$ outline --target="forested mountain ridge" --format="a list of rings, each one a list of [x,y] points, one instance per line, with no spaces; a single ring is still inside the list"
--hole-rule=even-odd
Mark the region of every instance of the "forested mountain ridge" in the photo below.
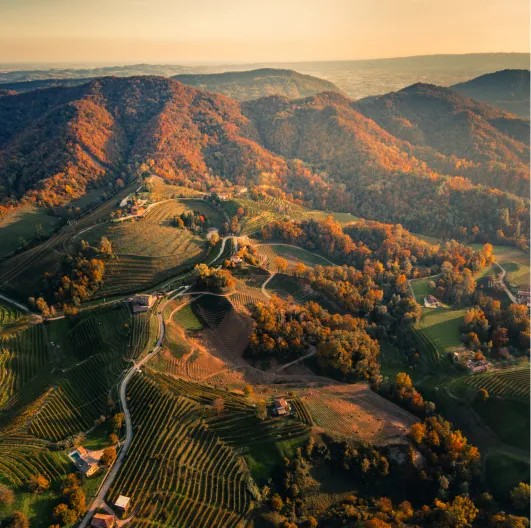
[[[310,96],[325,91],[341,92],[339,88],[332,82],[309,75],[305,75],[292,70],[263,68],[258,70],[228,72],[216,74],[187,74],[177,75],[172,78],[187,85],[210,91],[217,92],[237,100],[248,100],[273,95],[281,95],[293,99]]]
[[[0,196],[4,205],[17,204],[22,197],[45,205],[59,204],[82,195],[90,185],[116,185],[134,165],[151,162],[153,172],[176,183],[207,191],[223,180],[262,189],[314,208],[345,211],[386,222],[399,222],[416,232],[421,227],[429,233],[480,241],[488,235],[524,244],[528,230],[528,205],[525,200],[502,191],[472,184],[468,179],[440,176],[438,165],[451,164],[448,157],[425,145],[416,145],[385,130],[370,118],[361,114],[356,103],[338,93],[328,92],[297,100],[276,96],[240,103],[221,95],[202,91],[163,77],[100,78],[81,86],[44,89],[0,98]],[[513,143],[525,150],[525,145],[502,134],[499,127],[488,125],[499,133],[500,150]],[[517,119],[489,108],[489,119]],[[501,178],[514,178],[510,170],[501,167]],[[449,135],[456,138],[455,150],[459,149],[459,136]]]
[[[456,84],[450,87],[456,91],[474,99],[488,103],[523,117],[529,117],[530,103],[530,73],[529,69],[507,69],[477,77],[468,81]]]
[[[444,173],[469,177],[473,182],[517,193],[522,196],[528,196],[529,180],[528,169],[529,149],[529,122],[507,112],[483,103],[479,103],[448,88],[419,83],[399,91],[380,96],[363,99],[354,103],[354,108],[377,123],[392,134],[419,147],[429,147],[446,158],[427,152],[421,154],[422,158],[427,160],[432,167]]]

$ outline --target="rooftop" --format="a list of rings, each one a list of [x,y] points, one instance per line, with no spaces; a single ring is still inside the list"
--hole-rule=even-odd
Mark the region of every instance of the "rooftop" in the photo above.
[[[120,495],[116,501],[115,504],[116,507],[123,508],[127,507],[130,501],[130,498],[122,495]]]

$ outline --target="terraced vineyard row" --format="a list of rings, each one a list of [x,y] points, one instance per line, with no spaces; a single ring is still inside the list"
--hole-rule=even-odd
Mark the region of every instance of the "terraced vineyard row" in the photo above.
[[[466,384],[478,389],[482,388],[486,389],[491,396],[499,396],[516,398],[528,401],[530,394],[530,371],[528,366],[520,369],[508,370],[498,372],[484,373],[468,376],[463,380]]]
[[[295,399],[289,400],[289,403],[297,414],[300,420],[310,426],[313,424],[310,412],[308,408],[304,402],[298,398],[293,398]]]
[[[137,432],[134,438],[125,464],[109,494],[109,499],[112,503],[120,493],[130,497],[135,509],[135,517],[131,525],[135,527],[147,526],[226,527],[236,527],[252,507],[252,497],[248,489],[251,482],[250,476],[242,459],[235,455],[232,449],[207,427],[204,420],[205,410],[188,398],[162,391],[158,380],[140,373],[133,378],[128,393],[134,427]]]
[[[39,373],[49,361],[49,354],[44,327],[40,325],[32,325],[13,334],[5,334],[0,337],[0,410],[7,401]]]
[[[65,475],[70,462],[64,454],[55,452],[50,452],[43,441],[39,441],[27,436],[18,436],[14,437],[2,436],[0,440],[0,482],[4,482],[16,487],[25,486],[29,479],[40,473],[53,482]]]
[[[90,428],[93,424],[95,419],[99,418],[104,411],[109,391],[109,385],[106,379],[105,364],[101,357],[94,357],[64,373],[64,377],[57,380],[55,386],[50,387],[29,422],[29,433],[40,438],[57,441]]]
[[[135,293],[144,289],[149,285],[163,279],[167,270],[179,265],[179,261],[171,257],[160,258],[150,257],[141,257],[129,255],[121,255],[117,259],[106,262],[105,281],[102,289],[98,291],[97,297],[110,297],[124,293]]]
[[[9,324],[13,323],[19,319],[23,316],[22,312],[0,301],[0,328]]]
[[[186,251],[191,254],[193,253],[192,245],[200,246],[197,251],[201,253],[202,240],[200,236],[187,229],[178,229],[171,226],[170,222],[173,217],[182,213],[197,209],[210,218],[215,224],[219,223],[219,215],[204,202],[195,200],[183,202],[173,200],[169,200],[152,207],[142,218],[127,220],[117,223],[108,223],[87,232],[88,240],[93,244],[97,243],[102,236],[106,236],[113,243],[114,251],[117,254],[157,257],[162,256],[176,256],[182,254]]]
[[[307,425],[297,420],[279,420],[273,419],[259,420],[256,415],[256,411],[251,402],[242,396],[202,384],[190,382],[181,379],[177,379],[158,373],[153,376],[171,390],[174,394],[187,397],[203,405],[211,406],[214,400],[221,397],[224,402],[225,412],[219,416],[212,415],[206,419],[210,430],[215,431],[225,442],[244,449],[250,445],[273,441],[278,441],[298,437],[307,433],[308,429]]]
[[[120,304],[115,307],[107,306],[97,308],[75,325],[60,342],[58,350],[70,357],[78,356],[79,362],[63,370],[54,369],[53,377],[39,399],[39,404],[28,416],[27,431],[37,437],[53,441],[58,441],[72,435],[89,429],[105,410],[109,394],[126,365],[128,356],[141,354],[147,345],[150,336],[149,329],[150,319],[148,314],[133,318],[128,305]]]
[[[150,320],[151,314],[147,313],[139,313],[134,316],[131,323],[132,329],[130,336],[129,348],[130,350],[130,357],[134,359],[140,358],[145,351],[150,339]]]

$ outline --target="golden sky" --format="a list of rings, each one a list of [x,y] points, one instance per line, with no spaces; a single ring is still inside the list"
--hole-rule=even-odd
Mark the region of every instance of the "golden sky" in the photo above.
[[[198,63],[203,62],[252,62],[357,59],[447,53],[492,52],[530,52],[530,0],[0,0],[0,62]]]

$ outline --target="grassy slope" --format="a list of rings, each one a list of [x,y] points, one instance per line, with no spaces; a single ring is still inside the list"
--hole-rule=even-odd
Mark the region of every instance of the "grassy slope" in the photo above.
[[[530,285],[530,275],[529,254],[514,247],[499,245],[493,245],[494,249],[494,255],[498,263],[507,271],[506,282],[510,289],[515,293],[520,289],[529,289]],[[481,249],[482,244],[473,244],[472,247],[476,250]]]
[[[59,217],[50,216],[45,208],[39,208],[31,205],[27,205],[5,215],[0,218],[0,240],[2,241],[0,245],[0,257],[4,256],[19,248],[20,244],[19,239],[22,238],[28,243],[32,241],[35,237],[36,226],[40,225],[43,229],[46,235],[51,233],[61,220]]]
[[[424,308],[422,318],[419,324],[419,329],[430,339],[446,352],[453,348],[461,345],[460,337],[461,333],[460,329],[466,309],[454,310],[443,308]]]

